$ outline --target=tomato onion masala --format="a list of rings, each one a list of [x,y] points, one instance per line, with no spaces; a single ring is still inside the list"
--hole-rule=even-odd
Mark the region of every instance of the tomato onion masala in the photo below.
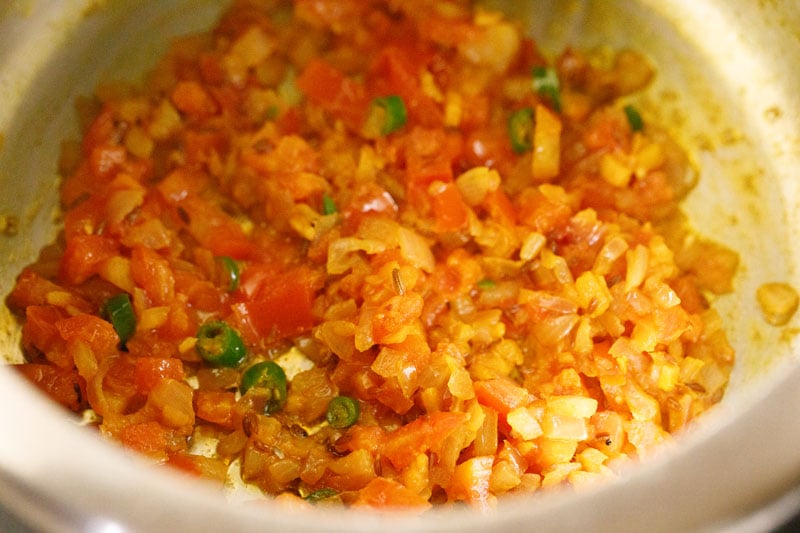
[[[529,493],[566,484],[577,486],[611,477],[621,464],[641,457],[721,399],[735,358],[711,300],[730,290],[738,255],[692,232],[678,204],[693,185],[693,171],[682,149],[627,96],[645,88],[655,73],[645,57],[628,49],[604,55],[568,49],[550,62],[515,22],[462,1],[254,0],[235,2],[211,32],[178,39],[142,84],[104,84],[78,106],[84,126],[82,141],[65,143],[60,163],[63,233],[18,278],[8,301],[21,320],[25,361],[18,370],[58,402],[78,413],[91,412],[98,432],[152,459],[222,483],[232,472],[267,495],[305,505],[328,501],[348,506],[425,508],[459,502],[490,509],[501,495]],[[212,439],[213,451],[199,454],[195,443]]]

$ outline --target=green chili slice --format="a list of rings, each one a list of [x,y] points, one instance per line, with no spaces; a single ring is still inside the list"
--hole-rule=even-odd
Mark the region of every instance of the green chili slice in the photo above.
[[[407,121],[407,114],[405,105],[401,97],[397,95],[390,95],[388,96],[378,97],[372,100],[370,114],[373,121],[375,116],[379,117],[379,130],[382,135],[388,135],[399,129],[405,125]]]
[[[130,297],[127,293],[122,293],[112,297],[105,301],[102,310],[102,314],[112,324],[120,339],[120,345],[124,350],[127,340],[134,334],[136,327],[136,317],[132,305]]]
[[[633,106],[629,104],[623,108],[632,131],[636,132],[641,131],[644,127],[644,123],[642,118],[637,109]]]
[[[350,427],[357,422],[360,414],[360,407],[358,401],[348,396],[337,396],[331,400],[327,408],[326,419],[331,427],[342,429]]]
[[[507,131],[513,151],[518,154],[521,154],[531,150],[533,145],[534,113],[532,108],[523,108],[513,113],[509,118],[507,124]]]
[[[280,410],[285,404],[287,397],[287,379],[284,370],[276,363],[272,361],[265,361],[254,364],[243,373],[240,384],[240,391],[243,395],[252,389],[254,392],[265,393],[268,397],[264,410],[264,414],[271,414]]]
[[[551,102],[555,111],[560,112],[561,110],[560,83],[556,72],[553,68],[539,66],[533,68],[533,88],[536,93],[540,95],[548,98]]]
[[[246,356],[246,349],[238,332],[222,321],[212,321],[201,326],[198,331],[197,336],[196,350],[201,357],[212,365],[226,367],[235,367],[242,363]]]
[[[323,215],[329,215],[337,213],[338,209],[333,199],[326,193],[322,198],[322,211]]]
[[[226,288],[228,292],[233,292],[238,289],[240,280],[240,272],[238,264],[235,260],[228,256],[219,256],[215,258],[223,270],[223,280],[227,282]]]
[[[330,498],[340,495],[338,491],[331,488],[325,487],[311,492],[304,497],[305,500],[311,503],[315,503]]]

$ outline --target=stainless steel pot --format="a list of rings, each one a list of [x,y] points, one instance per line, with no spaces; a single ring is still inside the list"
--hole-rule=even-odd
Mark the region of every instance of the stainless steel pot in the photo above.
[[[156,471],[77,425],[5,368],[0,368],[0,503],[36,526],[50,530],[237,530],[242,531],[287,528],[293,531],[422,530],[483,531],[534,528],[538,531],[574,530],[645,531],[701,529],[759,530],[774,526],[800,506],[800,426],[793,411],[800,403],[800,351],[797,318],[781,329],[769,326],[761,317],[755,301],[756,287],[767,281],[786,281],[800,288],[799,264],[800,202],[800,91],[800,5],[795,2],[703,0],[534,0],[529,2],[487,1],[525,20],[545,51],[553,53],[569,45],[631,47],[647,53],[658,67],[658,79],[638,101],[687,148],[701,172],[700,184],[687,199],[686,208],[699,231],[738,250],[743,260],[734,295],[719,300],[738,359],[726,399],[691,430],[637,467],[624,471],[619,479],[581,493],[554,492],[526,500],[505,500],[498,512],[479,517],[468,511],[440,511],[418,518],[379,516],[351,511],[293,512],[266,502],[256,506],[225,502],[216,490],[168,472]],[[7,294],[15,276],[56,233],[56,170],[60,141],[77,136],[72,101],[102,80],[130,79],[145,71],[173,35],[210,28],[224,1],[11,0],[0,8],[0,222],[19,226],[0,235],[0,292]],[[9,361],[20,359],[18,329],[5,306],[0,308],[0,353]]]

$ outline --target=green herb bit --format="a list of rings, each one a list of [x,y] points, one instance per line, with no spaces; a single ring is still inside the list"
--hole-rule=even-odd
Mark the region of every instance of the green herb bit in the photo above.
[[[228,292],[233,292],[238,289],[240,281],[240,272],[238,264],[235,260],[228,256],[219,256],[215,259],[221,266],[223,273],[223,280],[228,282],[226,288]]]
[[[338,209],[333,199],[326,193],[322,196],[322,211],[323,215],[329,215],[337,213]]]
[[[381,135],[388,135],[403,127],[407,121],[407,114],[405,105],[401,97],[397,95],[390,95],[388,96],[378,97],[372,100],[368,117],[368,129],[375,129],[379,131]]]
[[[629,124],[633,132],[641,131],[644,127],[644,123],[642,117],[634,106],[629,104],[625,105],[623,109],[626,115]]]
[[[556,72],[553,68],[540,66],[533,69],[533,88],[536,93],[542,96],[549,98],[556,112],[561,112],[560,83]]]
[[[337,396],[331,400],[327,408],[326,419],[330,426],[339,429],[348,428],[356,423],[360,414],[360,407],[358,401],[348,396]]]
[[[130,297],[127,293],[122,293],[112,297],[105,301],[102,310],[102,315],[112,324],[120,339],[120,346],[124,351],[126,343],[135,331],[137,322]]]
[[[494,280],[487,278],[480,280],[477,283],[478,288],[483,289],[490,289],[496,287],[496,283]]]
[[[242,376],[240,384],[240,392],[243,395],[252,390],[255,393],[266,394],[268,398],[264,408],[264,413],[269,415],[279,411],[285,405],[288,393],[287,388],[287,378],[283,369],[276,363],[272,361],[266,361],[257,363],[247,369]]]
[[[339,495],[338,491],[331,488],[325,487],[309,493],[304,498],[307,502],[314,503],[319,502]]]
[[[212,321],[201,326],[198,331],[197,336],[196,350],[201,357],[212,365],[226,367],[235,367],[242,363],[246,356],[246,349],[238,332],[222,321]]]
[[[509,118],[507,124],[507,131],[513,151],[518,154],[521,154],[531,150],[533,145],[534,113],[532,108],[523,108],[513,113]]]

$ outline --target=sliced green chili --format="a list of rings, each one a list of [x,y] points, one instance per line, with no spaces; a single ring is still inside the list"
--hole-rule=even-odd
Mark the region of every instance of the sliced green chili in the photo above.
[[[263,361],[250,367],[243,373],[240,384],[240,391],[243,395],[252,389],[258,392],[267,394],[268,398],[264,410],[264,414],[271,414],[280,410],[285,404],[287,397],[287,379],[284,370],[276,363],[272,361]]]
[[[642,130],[644,126],[643,120],[641,116],[635,107],[629,104],[623,108],[632,131],[636,132]]]
[[[329,215],[337,213],[338,209],[333,199],[326,193],[322,198],[322,211],[323,215]]]
[[[495,287],[496,286],[496,282],[494,280],[487,278],[483,279],[482,279],[477,282],[477,286],[481,289],[490,289]]]
[[[397,95],[390,95],[388,96],[378,97],[372,100],[371,105],[371,114],[379,113],[380,117],[380,126],[379,130],[382,135],[388,135],[404,126],[407,121],[407,114],[405,105],[401,97]]]
[[[129,295],[125,292],[112,297],[105,301],[102,310],[102,314],[112,324],[120,339],[120,345],[124,350],[127,340],[134,334],[136,327],[136,318]]]
[[[213,321],[200,326],[197,335],[196,351],[206,361],[216,366],[229,367],[235,367],[242,363],[246,356],[246,349],[238,332],[222,321]]]
[[[533,144],[534,114],[533,109],[529,108],[523,108],[513,113],[509,118],[507,124],[507,131],[514,153],[521,154],[531,150]]]
[[[350,427],[357,422],[360,414],[360,407],[358,401],[348,396],[337,396],[331,400],[327,408],[326,419],[332,427],[341,429]]]
[[[228,256],[219,256],[215,258],[221,266],[223,271],[223,278],[227,283],[226,288],[228,292],[233,292],[238,289],[240,280],[240,270],[237,262]]]
[[[560,84],[556,71],[552,68],[539,66],[533,68],[533,88],[536,93],[542,96],[549,98],[556,112],[561,112],[561,107]]]
[[[325,487],[311,492],[304,497],[305,500],[311,503],[315,503],[330,498],[340,495],[338,491],[331,488]]]

